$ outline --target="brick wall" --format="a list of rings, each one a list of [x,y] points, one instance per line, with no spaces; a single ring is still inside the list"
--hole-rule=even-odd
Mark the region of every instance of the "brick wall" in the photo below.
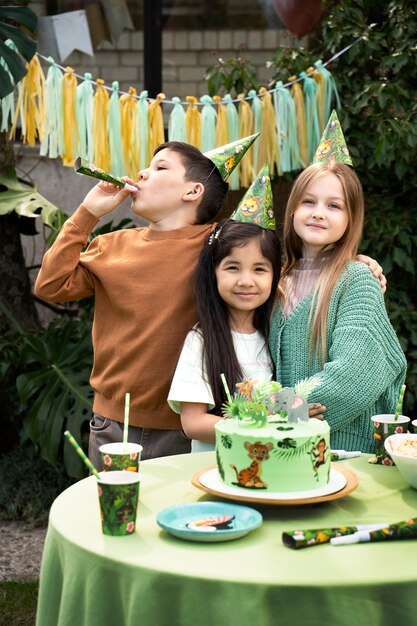
[[[247,48],[242,52],[243,57],[251,61],[256,67],[259,80],[266,85],[271,78],[271,71],[266,67],[266,63],[272,56],[277,47],[284,43],[288,44],[288,34],[282,30],[268,30],[204,31],[164,31],[163,36],[163,90],[168,100],[177,95],[182,99],[189,95],[200,97],[208,92],[204,74],[207,67],[215,63],[218,55],[225,59],[237,56],[240,45],[244,44]],[[119,80],[120,90],[127,91],[129,86],[135,87],[139,94],[143,89],[144,72],[143,67],[143,33],[124,31],[115,46],[105,41],[92,57],[77,51],[73,52],[61,65],[72,66],[77,73],[82,75],[87,71],[91,72],[94,78],[103,78],[110,87],[113,80]],[[210,53],[217,50],[216,56]]]

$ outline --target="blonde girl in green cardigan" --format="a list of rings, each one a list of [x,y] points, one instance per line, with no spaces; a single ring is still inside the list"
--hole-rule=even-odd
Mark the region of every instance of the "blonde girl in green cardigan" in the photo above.
[[[394,412],[406,372],[406,360],[387,314],[380,284],[363,263],[354,261],[361,238],[364,218],[364,201],[362,188],[354,169],[343,163],[328,161],[313,164],[305,169],[295,182],[288,202],[284,226],[284,246],[286,254],[280,284],[280,297],[272,319],[270,335],[270,347],[277,371],[277,378],[283,385],[292,387],[298,380],[320,373],[324,382],[309,396],[309,402],[318,402],[326,407],[325,417],[331,427],[331,446],[338,449],[373,451],[372,415]]]

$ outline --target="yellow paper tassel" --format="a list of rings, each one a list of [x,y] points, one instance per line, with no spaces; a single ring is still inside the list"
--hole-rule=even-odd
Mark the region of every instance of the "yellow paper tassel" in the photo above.
[[[250,103],[244,100],[244,93],[237,96],[239,101],[238,106],[239,128],[239,133],[240,137],[246,137],[254,133],[254,116]],[[240,163],[240,183],[242,187],[249,187],[256,176],[253,165],[253,151],[252,146]]]
[[[110,171],[110,159],[107,129],[107,118],[109,102],[109,96],[108,92],[103,86],[106,82],[102,79],[98,78],[96,81],[97,85],[94,97],[93,137],[94,155],[94,164],[106,171]]]
[[[295,104],[297,125],[297,135],[301,160],[306,167],[308,164],[307,131],[305,113],[304,97],[302,87],[298,81],[291,86],[291,93]],[[292,81],[296,80],[296,76],[291,76],[288,81]]]
[[[165,141],[164,130],[164,124],[161,103],[165,98],[165,94],[159,93],[154,101],[151,101],[148,112],[149,134],[148,151],[148,157],[149,163],[152,158],[154,151],[157,147]]]
[[[186,100],[189,104],[186,111],[185,120],[187,142],[191,144],[200,149],[201,147],[201,115],[196,104],[199,100],[193,96],[187,96]]]
[[[317,108],[318,112],[320,129],[320,133],[323,133],[327,120],[325,120],[325,79],[322,73],[316,70],[312,67],[308,67],[307,72],[316,82],[318,87],[317,92]]]
[[[221,103],[221,97],[217,95],[213,96],[213,101],[216,105],[217,109],[216,137],[216,146],[218,147],[227,144],[229,141],[227,125],[227,112],[226,105]]]
[[[22,142],[34,147],[37,137],[41,143],[44,138],[44,128],[46,116],[45,95],[45,77],[37,55],[36,54],[27,65],[27,73],[22,82],[21,97],[18,102],[15,112],[15,116],[12,130],[14,138],[18,109],[21,105],[21,114],[24,118],[25,122],[25,132],[22,136]]]
[[[73,166],[77,156],[78,136],[78,130],[76,120],[76,97],[77,79],[72,68],[67,67],[63,76],[62,90],[63,106],[63,129],[64,151],[61,155],[64,166]]]
[[[261,134],[258,140],[259,144],[259,152],[258,163],[261,164],[267,163],[272,177],[276,166],[279,174],[282,174],[281,170],[279,153],[275,113],[272,101],[271,94],[267,92],[266,87],[260,87],[259,92],[262,102],[262,117]]]
[[[137,112],[138,106],[137,93],[135,87],[129,87],[128,94],[123,94],[119,99],[121,111],[121,141],[124,158],[127,168],[128,175],[135,181],[140,168],[139,163],[139,158],[140,152],[138,138],[138,119]],[[148,132],[146,128],[146,134]]]

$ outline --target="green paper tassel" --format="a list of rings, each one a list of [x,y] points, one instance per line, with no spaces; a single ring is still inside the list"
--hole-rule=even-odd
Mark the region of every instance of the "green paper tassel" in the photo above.
[[[216,145],[216,125],[217,115],[212,98],[208,95],[204,95],[199,99],[204,105],[201,112],[201,151],[204,152],[214,149]]]
[[[14,102],[14,90],[2,99],[0,99],[1,107],[1,121],[0,132],[7,132],[9,124],[13,123],[15,103]],[[3,58],[0,56],[0,65],[8,75],[12,84],[14,84],[14,79],[10,71]],[[4,43],[11,49],[19,55],[19,51],[13,41],[8,38]],[[20,81],[17,85],[19,92],[19,99],[20,101],[21,88],[21,84]]]
[[[274,106],[277,123],[277,130],[281,160],[282,173],[302,169],[301,161],[298,143],[295,104],[290,92],[287,88],[284,87],[282,81],[277,81],[274,95]]]
[[[317,97],[318,86],[316,81],[304,72],[300,72],[300,78],[303,78],[302,84],[304,96],[307,133],[307,140],[308,160],[310,163],[314,155],[321,136]]]
[[[254,116],[254,133],[261,133],[262,121],[262,103],[260,98],[255,90],[249,90],[248,95],[252,100],[252,109]],[[254,170],[257,171],[260,169],[259,162],[259,154],[260,140],[253,147],[253,162]]]
[[[228,133],[228,141],[231,142],[239,140],[239,120],[237,110],[231,98],[230,94],[226,94],[223,99],[226,106],[227,121]],[[236,190],[240,188],[239,179],[239,166],[237,166],[232,173],[229,179],[230,190]]]
[[[77,152],[84,158],[90,162],[94,162],[93,122],[94,114],[94,91],[92,83],[92,74],[87,71],[84,75],[84,80],[76,87],[76,117],[79,134],[79,146]]]
[[[168,135],[169,141],[177,141],[186,142],[185,110],[183,106],[179,97],[173,97],[172,101],[174,105],[169,118],[168,131]]]
[[[139,158],[139,166],[140,170],[145,169],[148,165],[148,139],[149,135],[148,112],[149,105],[148,102],[148,91],[144,89],[139,96],[138,111],[139,144],[140,151]]]
[[[335,81],[330,71],[326,70],[328,69],[323,66],[322,60],[317,60],[314,64],[317,70],[321,72],[325,80],[325,103],[324,120],[328,120],[331,114],[333,107],[333,98],[335,101],[335,107],[339,112],[341,108],[341,103]],[[325,129],[320,129],[321,133]]]
[[[119,97],[119,84],[117,80],[112,83],[112,94],[109,100],[109,104],[107,120],[107,130],[109,142],[109,147],[111,168],[111,172],[117,176],[122,176],[126,174],[127,169],[124,160],[121,137],[121,115]]]
[[[57,66],[52,57],[47,58],[51,64],[48,70],[45,85],[46,92],[45,96],[46,108],[46,114],[44,138],[40,147],[40,155],[52,158],[56,158],[63,152],[64,148],[62,128],[62,78],[63,74],[60,68]]]

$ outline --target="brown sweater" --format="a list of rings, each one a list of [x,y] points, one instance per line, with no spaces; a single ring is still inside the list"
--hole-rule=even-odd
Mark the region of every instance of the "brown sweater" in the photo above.
[[[90,380],[94,393],[94,412],[122,423],[124,415],[124,399],[126,391],[131,394],[130,421],[131,426],[161,429],[180,429],[180,418],[168,407],[167,398],[175,368],[186,334],[197,321],[192,284],[193,273],[204,241],[213,225],[195,225],[176,230],[160,232],[145,228],[125,229],[97,237],[91,242],[85,252],[80,251],[99,220],[81,205],[65,223],[55,243],[45,255],[35,286],[35,295],[47,301],[64,302],[95,295],[95,309],[93,329],[94,364]]]

